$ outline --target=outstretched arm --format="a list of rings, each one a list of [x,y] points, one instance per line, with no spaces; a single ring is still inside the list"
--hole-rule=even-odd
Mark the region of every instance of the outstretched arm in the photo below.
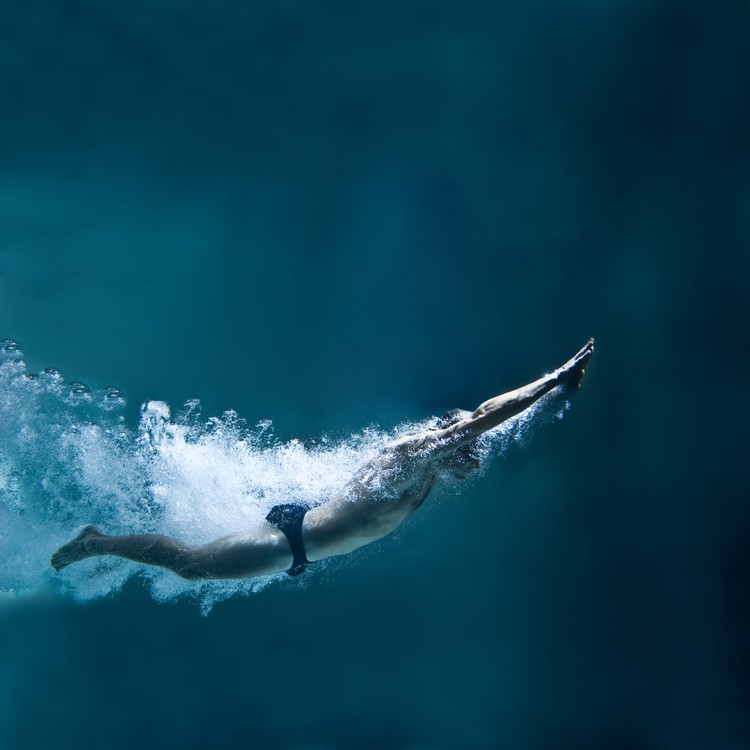
[[[508,419],[523,411],[555,387],[566,384],[575,388],[579,387],[586,366],[594,351],[594,341],[592,337],[574,357],[553,372],[531,383],[513,391],[497,396],[483,403],[470,415],[451,426],[433,433],[435,441],[454,448],[477,438],[483,433],[496,427]]]

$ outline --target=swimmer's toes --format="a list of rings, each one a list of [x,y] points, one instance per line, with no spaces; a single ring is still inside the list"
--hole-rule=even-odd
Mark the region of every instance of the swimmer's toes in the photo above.
[[[72,562],[64,553],[58,552],[53,554],[50,561],[51,565],[55,570],[55,571],[59,571],[68,565]]]

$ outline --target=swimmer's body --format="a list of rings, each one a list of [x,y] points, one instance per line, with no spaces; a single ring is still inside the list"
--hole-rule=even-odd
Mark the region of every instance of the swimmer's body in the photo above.
[[[392,532],[424,501],[441,472],[446,470],[461,479],[480,466],[473,449],[479,436],[526,409],[555,387],[563,385],[578,387],[586,366],[594,351],[594,342],[591,338],[576,355],[555,371],[523,387],[484,402],[473,413],[456,410],[445,415],[435,428],[396,439],[356,473],[339,496],[309,510],[303,509],[299,518],[297,536],[301,538],[302,560],[310,562],[349,553]],[[52,556],[51,563],[56,570],[91,556],[114,555],[145,564],[164,567],[187,579],[240,579],[288,572],[296,575],[299,551],[293,551],[293,534],[266,519],[251,531],[229,535],[202,546],[191,547],[165,536],[146,534],[111,536],[103,534],[95,526],[87,526]]]

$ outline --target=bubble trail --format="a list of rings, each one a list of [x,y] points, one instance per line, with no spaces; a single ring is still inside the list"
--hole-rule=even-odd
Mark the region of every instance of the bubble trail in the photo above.
[[[270,420],[250,427],[233,411],[203,420],[198,400],[189,401],[175,417],[166,403],[152,400],[142,406],[138,425],[127,425],[123,416],[124,396],[117,387],[92,388],[77,381],[67,383],[59,371],[48,368],[37,374],[28,373],[20,346],[10,338],[0,342],[0,591],[7,595],[34,591],[51,584],[79,601],[115,593],[134,574],[145,580],[155,600],[164,601],[186,596],[195,599],[205,613],[228,596],[258,592],[275,580],[290,581],[286,575],[236,581],[187,581],[170,572],[111,557],[89,558],[55,575],[49,565],[50,554],[71,537],[77,528],[92,522],[111,534],[156,533],[168,535],[190,544],[201,544],[261,523],[273,505],[293,501],[317,505],[342,491],[354,473],[394,438],[434,426],[436,419],[401,424],[391,431],[370,428],[343,440],[325,439],[312,448],[294,440],[284,443],[275,438]],[[524,439],[532,426],[561,414],[558,400],[548,398],[485,436],[481,448],[486,457]],[[555,403],[556,414],[544,402]]]

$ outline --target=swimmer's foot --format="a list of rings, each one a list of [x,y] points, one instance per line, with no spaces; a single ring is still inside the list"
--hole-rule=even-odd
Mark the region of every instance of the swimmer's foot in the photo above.
[[[93,525],[86,525],[74,539],[60,547],[51,557],[51,564],[54,569],[58,571],[72,563],[85,559],[93,554],[88,548],[88,542],[93,539],[102,537],[104,535]]]
[[[572,388],[579,388],[585,371],[587,364],[594,352],[594,340],[592,337],[577,354],[556,371],[557,379],[559,384],[566,384]]]

